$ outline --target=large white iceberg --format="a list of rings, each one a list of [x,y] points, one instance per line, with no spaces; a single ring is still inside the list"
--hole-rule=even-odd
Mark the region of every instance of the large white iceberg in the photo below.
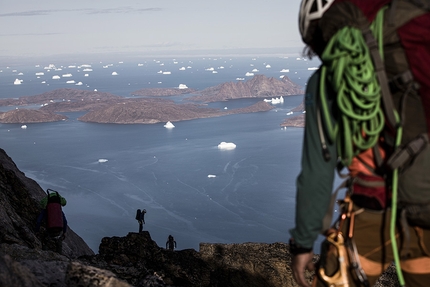
[[[248,77],[250,76],[254,76],[254,73],[248,72],[244,75]]]
[[[163,75],[170,74],[172,73],[170,71],[166,71],[162,73]]]
[[[231,150],[236,148],[236,144],[235,144],[231,142],[222,142],[218,145],[218,149],[225,150]]]
[[[60,76],[56,75],[52,76],[52,79],[60,79]]]
[[[279,104],[284,102],[283,96],[282,96],[278,98],[264,99],[265,102],[269,102],[273,104]]]
[[[119,74],[116,72],[112,72],[111,76],[112,75],[115,76]]]
[[[290,72],[289,71],[289,69],[283,69],[279,72],[284,73]]]
[[[15,78],[14,85],[21,85],[23,81],[24,80],[16,79]]]
[[[100,163],[104,163],[108,161],[108,159],[99,159],[98,162]]]
[[[169,121],[163,126],[166,128],[170,129],[176,127]]]
[[[187,85],[183,84],[179,84],[179,87],[177,88],[182,89],[187,89],[188,88]]]
[[[76,82],[73,80],[69,80],[65,82],[68,84],[73,84]]]

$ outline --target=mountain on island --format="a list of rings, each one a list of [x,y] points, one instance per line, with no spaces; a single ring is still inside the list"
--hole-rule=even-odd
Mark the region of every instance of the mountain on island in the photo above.
[[[127,124],[147,124],[171,121],[178,121],[221,116],[243,113],[261,112],[273,109],[273,105],[261,101],[251,106],[238,109],[224,110],[209,108],[202,102],[209,102],[224,101],[232,99],[276,97],[283,96],[303,94],[303,90],[286,77],[280,80],[262,75],[258,75],[246,82],[226,83],[205,89],[199,92],[193,89],[166,88],[144,89],[132,93],[141,97],[126,98],[108,93],[75,89],[59,89],[33,96],[26,96],[15,99],[0,99],[0,106],[40,105],[40,109],[25,109],[13,110],[0,114],[0,123],[31,123],[57,121],[67,119],[67,117],[57,113],[72,112],[88,112],[77,120],[87,122]],[[188,98],[189,102],[180,104],[170,100],[159,98],[165,96],[180,95],[186,93],[199,94]]]

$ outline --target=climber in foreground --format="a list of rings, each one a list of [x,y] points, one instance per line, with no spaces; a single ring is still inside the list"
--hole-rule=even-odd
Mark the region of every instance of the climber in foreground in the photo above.
[[[51,189],[47,189],[47,194],[40,202],[42,210],[37,218],[35,230],[41,240],[43,250],[50,250],[55,251],[60,254],[62,254],[62,242],[65,238],[67,230],[67,220],[63,211],[62,212],[62,207],[66,205],[67,202],[65,198],[61,196],[58,192]],[[44,231],[39,230],[43,224]]]
[[[301,170],[297,180],[296,209],[295,227],[290,230],[290,251],[293,255],[292,266],[293,276],[301,286],[310,286],[304,277],[304,269],[315,270],[314,286],[373,286],[383,271],[394,261],[400,286],[428,286],[430,279],[430,164],[430,48],[430,1],[420,0],[302,0],[298,25],[303,40],[308,46],[308,55],[317,55],[323,64],[309,79],[305,95],[306,115]],[[332,224],[332,214],[337,193],[332,193],[335,169],[348,175],[341,187],[346,189],[344,198],[339,201],[339,218]],[[323,234],[326,238],[321,247],[321,258],[317,265],[313,264],[313,245],[319,233]]]

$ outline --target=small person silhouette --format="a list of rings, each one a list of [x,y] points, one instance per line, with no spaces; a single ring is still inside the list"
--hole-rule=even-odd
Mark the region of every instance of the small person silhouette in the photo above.
[[[168,239],[166,243],[166,249],[170,249],[168,250],[173,251],[176,246],[176,241],[175,241],[173,236],[169,234]]]
[[[136,220],[138,221],[139,225],[139,232],[140,234],[143,230],[143,224],[145,224],[144,216],[146,212],[146,209],[143,209],[141,212],[141,209],[137,209],[136,216]]]

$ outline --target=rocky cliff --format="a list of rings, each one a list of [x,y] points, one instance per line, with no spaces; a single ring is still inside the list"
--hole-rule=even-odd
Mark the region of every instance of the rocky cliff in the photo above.
[[[199,252],[192,249],[176,251],[170,251],[160,247],[152,240],[149,232],[131,233],[123,237],[107,237],[102,239],[98,254],[94,254],[81,238],[69,229],[63,245],[63,255],[49,250],[43,250],[41,241],[34,231],[35,221],[39,211],[39,201],[45,194],[38,184],[20,171],[4,150],[0,149],[0,229],[0,286],[66,286],[71,287],[116,286],[120,287],[133,286],[208,286],[260,287],[297,286],[292,278],[290,266],[291,258],[288,245],[284,243],[275,243],[271,244],[257,243],[229,244],[201,243]],[[380,281],[376,286],[399,286],[392,268]],[[307,272],[306,276],[310,281],[313,274]]]

